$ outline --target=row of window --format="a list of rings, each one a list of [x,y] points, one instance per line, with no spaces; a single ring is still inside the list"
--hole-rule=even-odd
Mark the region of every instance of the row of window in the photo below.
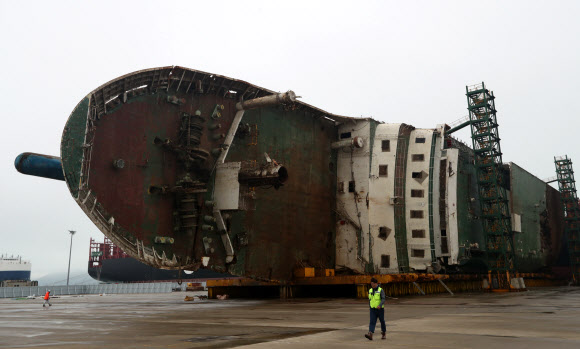
[[[383,140],[382,143],[382,152],[386,152],[390,151],[390,140]],[[345,132],[340,134],[340,139],[347,139],[352,137],[352,136],[351,132]],[[426,138],[424,137],[416,137],[415,139],[415,143],[424,143],[426,142]]]
[[[381,263],[380,267],[383,268],[390,268],[390,255],[381,255]],[[426,257],[425,256],[425,250],[421,249],[411,249],[411,257],[422,258]]]
[[[390,140],[382,140],[382,150],[383,152],[387,152],[390,151]],[[419,137],[415,138],[415,143],[425,143],[426,139],[423,137]]]
[[[423,198],[424,196],[424,190],[418,189],[412,189],[411,192],[411,197],[418,198]],[[354,192],[355,188],[354,181],[349,181],[349,186],[348,191],[350,192]],[[338,186],[339,186],[338,190],[340,193],[344,193],[344,182],[339,182]]]
[[[388,177],[388,165],[379,165],[379,177]],[[417,179],[421,179],[427,176],[427,173],[423,172],[425,171],[421,171],[419,172],[412,172],[412,178]]]
[[[416,189],[412,189],[411,192],[411,197],[418,198],[423,198],[424,196],[424,190]],[[355,188],[354,181],[349,181],[349,192],[354,192]],[[339,182],[338,186],[339,186],[338,190],[340,193],[344,193],[344,182]]]
[[[418,162],[426,160],[424,154],[412,154],[411,156],[411,160],[414,162]],[[390,150],[390,141],[388,140],[383,140],[382,142],[382,146],[381,148],[383,152],[389,152]]]
[[[378,237],[384,240],[386,240],[390,234],[392,230],[390,228],[383,226],[384,227],[379,227],[379,232]],[[426,237],[426,233],[424,229],[413,229],[412,232],[412,238],[424,238]]]

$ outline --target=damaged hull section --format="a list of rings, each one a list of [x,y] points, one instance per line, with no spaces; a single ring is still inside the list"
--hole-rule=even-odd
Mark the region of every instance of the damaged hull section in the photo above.
[[[172,270],[205,268],[264,281],[291,281],[297,269],[383,275],[408,273],[483,272],[488,270],[472,149],[447,135],[447,124],[422,130],[403,123],[384,123],[368,118],[351,118],[332,114],[296,100],[294,92],[278,93],[236,79],[175,66],[138,71],[118,78],[95,89],[79,102],[66,123],[61,142],[62,174],[74,199],[101,231],[130,256],[153,267]],[[536,272],[556,265],[566,265],[559,192],[512,163],[504,168],[506,190],[509,194],[518,272]]]
[[[156,268],[196,270],[201,267],[264,279],[289,279],[296,265],[308,264],[328,268],[334,268],[334,198],[335,178],[329,170],[333,157],[330,144],[335,138],[334,124],[343,117],[329,115],[318,109],[296,101],[293,92],[278,94],[241,81],[179,67],[167,67],[136,72],[111,81],[88,94],[73,111],[63,133],[61,151],[64,175],[72,195],[83,210],[107,237],[133,257]]]

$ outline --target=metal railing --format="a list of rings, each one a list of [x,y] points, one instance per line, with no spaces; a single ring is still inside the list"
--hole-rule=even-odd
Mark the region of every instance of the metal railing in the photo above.
[[[165,282],[161,283],[136,283],[114,284],[82,285],[58,286],[41,286],[19,287],[0,287],[0,298],[14,298],[34,296],[44,296],[47,290],[51,290],[51,296],[72,295],[101,294],[135,294],[158,293],[169,293],[173,291],[185,291],[186,287],[186,282],[180,285],[176,282]],[[201,284],[205,287],[205,281]]]
[[[471,120],[470,119],[469,115],[465,115],[460,118],[449,123],[447,125],[451,127],[452,128],[466,122],[467,121]]]

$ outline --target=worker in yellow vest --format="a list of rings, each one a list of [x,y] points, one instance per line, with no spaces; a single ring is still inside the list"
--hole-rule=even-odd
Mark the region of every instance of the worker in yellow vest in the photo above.
[[[381,326],[382,339],[386,339],[386,326],[384,318],[384,306],[386,299],[384,291],[378,284],[378,280],[375,278],[371,278],[371,288],[369,291],[368,299],[369,297],[370,315],[369,332],[365,336],[368,340],[373,340],[373,334],[375,329],[377,318],[380,320]]]

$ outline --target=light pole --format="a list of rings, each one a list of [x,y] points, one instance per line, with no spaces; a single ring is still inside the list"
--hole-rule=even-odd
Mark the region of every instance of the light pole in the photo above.
[[[67,288],[69,285],[70,267],[70,266],[72,250],[72,238],[76,231],[69,230],[70,235],[71,239],[70,243],[69,260],[68,266],[67,281]]]

